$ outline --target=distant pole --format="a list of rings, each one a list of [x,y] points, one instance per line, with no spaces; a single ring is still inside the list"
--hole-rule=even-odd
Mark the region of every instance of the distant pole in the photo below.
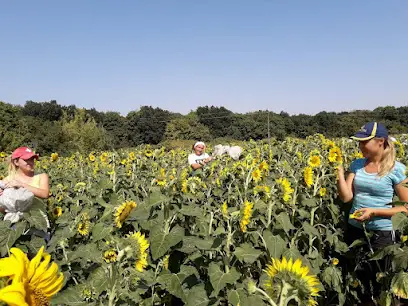
[[[269,110],[267,110],[268,114],[268,124],[267,122],[268,126],[268,136],[269,150],[270,148],[270,125],[269,114]]]

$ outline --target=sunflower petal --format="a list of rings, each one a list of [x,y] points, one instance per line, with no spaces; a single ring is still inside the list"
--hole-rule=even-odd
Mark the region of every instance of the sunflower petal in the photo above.
[[[0,301],[5,302],[7,305],[12,306],[28,306],[28,305],[25,300],[25,296],[26,294],[24,284],[21,282],[14,282],[14,280],[12,284],[1,289],[0,290]]]
[[[28,269],[27,274],[28,280],[32,280],[31,279],[35,272],[42,258],[43,253],[44,249],[44,246],[42,246],[35,257],[31,260],[28,266]]]

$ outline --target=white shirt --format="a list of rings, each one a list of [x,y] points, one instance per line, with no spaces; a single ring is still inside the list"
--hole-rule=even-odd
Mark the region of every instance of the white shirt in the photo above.
[[[209,157],[210,156],[206,153],[200,154],[202,155],[197,155],[194,153],[193,153],[189,155],[188,158],[189,165],[195,164],[199,164],[200,162],[201,161]]]

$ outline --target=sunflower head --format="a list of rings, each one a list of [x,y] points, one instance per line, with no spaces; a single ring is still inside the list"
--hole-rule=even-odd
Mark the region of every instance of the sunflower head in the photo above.
[[[298,258],[295,262],[291,257],[288,261],[284,256],[281,260],[272,258],[272,263],[266,267],[265,271],[267,276],[264,286],[269,294],[273,299],[277,298],[284,283],[288,283],[291,287],[295,289],[295,293],[300,301],[299,305],[317,305],[315,298],[319,296],[320,287],[320,283],[317,277],[309,274],[309,268],[306,266],[302,266],[302,261]]]
[[[53,216],[56,218],[60,217],[62,214],[62,208],[60,207],[55,207],[53,210]]]
[[[115,222],[118,228],[121,228],[123,224],[123,223],[128,217],[134,208],[138,207],[137,206],[136,202],[132,201],[125,201],[124,203],[119,206],[116,210],[115,215],[114,213],[115,218]]]
[[[0,259],[0,277],[8,277],[7,286],[0,289],[0,301],[4,302],[10,305],[49,305],[52,297],[62,288],[64,277],[62,273],[58,272],[58,264],[51,262],[51,256],[44,252],[44,247],[41,247],[36,256],[30,261],[24,253],[19,248],[12,248],[10,257]]]
[[[105,251],[103,257],[105,262],[108,263],[113,263],[117,261],[117,254],[115,250],[114,249],[110,249],[110,250]]]
[[[145,235],[140,232],[135,232],[137,233],[130,233],[129,237],[135,246],[136,260],[136,264],[135,266],[137,271],[142,272],[148,265],[147,259],[148,253],[149,243],[147,239],[146,240]]]
[[[321,160],[319,155],[312,155],[311,157],[310,155],[309,162],[308,161],[309,165],[309,166],[314,167],[319,167],[321,164]]]

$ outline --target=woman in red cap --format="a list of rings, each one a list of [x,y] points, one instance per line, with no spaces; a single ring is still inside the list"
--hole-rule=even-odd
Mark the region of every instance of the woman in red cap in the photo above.
[[[8,171],[8,175],[3,181],[5,188],[14,187],[16,188],[21,187],[25,188],[32,192],[37,198],[46,199],[49,197],[49,179],[47,173],[35,174],[35,162],[34,160],[39,158],[39,156],[33,152],[30,148],[26,147],[18,147],[12,154],[9,165]]]
[[[2,188],[24,188],[30,191],[36,197],[42,199],[47,199],[49,196],[49,179],[47,173],[35,174],[35,160],[40,157],[27,147],[19,147],[13,152],[9,162],[8,175],[2,182],[3,184]],[[43,216],[47,224],[47,232],[32,227],[24,236],[28,237],[37,236],[43,238],[47,244],[51,237],[49,229],[50,229],[50,223],[46,213],[40,208],[40,212]],[[0,208],[0,212],[6,212],[4,208]],[[0,195],[4,192],[0,189]],[[15,224],[11,227],[14,228]]]

